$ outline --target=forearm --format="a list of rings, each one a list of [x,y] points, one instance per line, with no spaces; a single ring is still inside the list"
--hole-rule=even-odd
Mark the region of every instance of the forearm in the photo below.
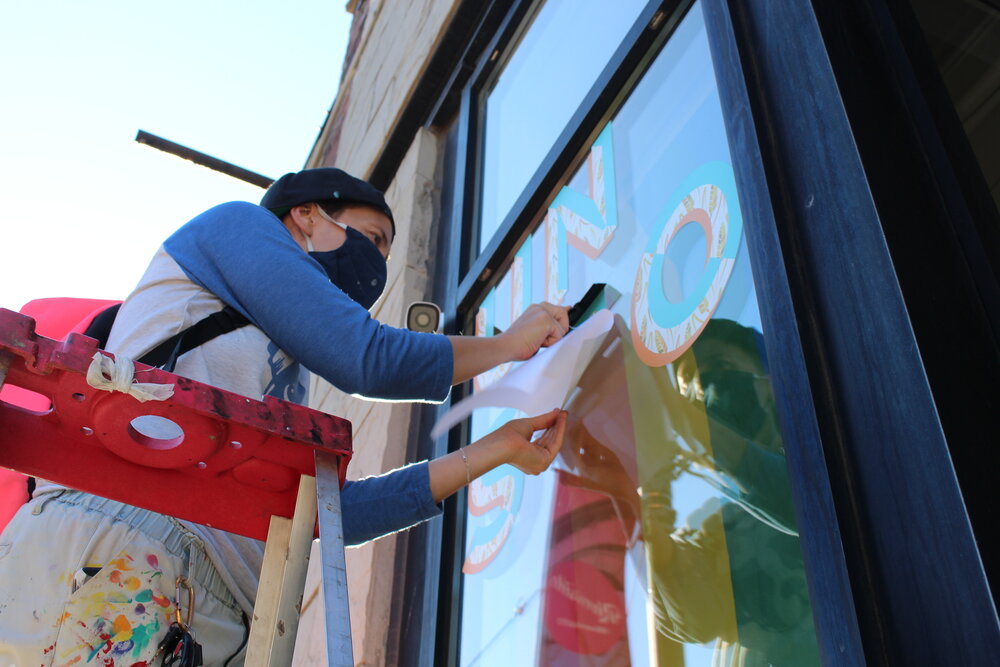
[[[359,544],[405,528],[440,514],[440,509],[429,495],[429,475],[426,463],[419,463],[376,476],[346,482],[341,493],[341,501],[345,542],[349,545]]]
[[[500,336],[490,337],[468,336],[448,336],[452,346],[454,360],[452,384],[459,384],[506,362],[511,361],[514,357],[505,340]]]
[[[473,443],[458,451],[453,452],[429,462],[428,467],[430,490],[435,502],[439,502],[453,494],[472,480],[507,462],[509,457],[507,450],[500,443],[488,441],[484,439]],[[462,456],[464,452],[468,462],[468,469]]]

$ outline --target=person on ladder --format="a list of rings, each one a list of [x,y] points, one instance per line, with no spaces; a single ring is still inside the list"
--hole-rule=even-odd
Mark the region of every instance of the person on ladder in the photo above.
[[[268,189],[259,206],[244,202],[223,203],[195,217],[167,239],[155,255],[140,282],[116,314],[106,349],[257,400],[266,394],[304,405],[311,370],[345,392],[380,399],[443,402],[452,387],[502,363],[530,358],[541,347],[557,342],[569,328],[566,308],[546,303],[532,305],[502,334],[493,337],[451,336],[413,332],[378,323],[368,312],[386,287],[386,263],[396,230],[392,213],[378,189],[336,168],[318,168],[285,175]],[[193,625],[206,665],[241,664],[264,549],[261,542],[168,517],[38,480],[32,499],[17,512],[0,539],[0,665],[152,665],[169,626],[177,577],[184,577],[198,595]],[[439,502],[472,479],[506,462],[534,475],[548,468],[561,446],[566,413],[559,411],[512,421],[460,452],[345,485],[342,495],[345,542],[354,545],[413,525],[440,514]],[[549,431],[532,443],[534,431]]]

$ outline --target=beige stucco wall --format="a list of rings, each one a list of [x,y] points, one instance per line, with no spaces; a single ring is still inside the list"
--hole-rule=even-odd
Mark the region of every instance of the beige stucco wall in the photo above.
[[[387,138],[395,126],[459,4],[459,0],[363,0],[356,3],[355,23],[360,27],[348,52],[349,60],[336,99],[308,161],[308,166],[338,166],[358,176],[366,177],[382,153]]]
[[[403,324],[407,306],[413,301],[426,299],[431,267],[430,241],[438,210],[437,183],[438,139],[430,130],[419,130],[386,194],[397,223],[397,234],[390,257],[387,291],[372,313],[380,321],[397,327]],[[384,472],[405,464],[405,452],[409,428],[411,407],[406,404],[363,401],[344,394],[317,378],[311,387],[313,407],[349,419],[353,426],[354,454],[347,475],[353,479]],[[384,665],[394,571],[395,537],[390,536],[365,545],[348,549],[347,557],[352,635],[356,665]],[[323,664],[325,657],[321,594],[317,594],[319,585],[318,568],[312,567],[308,576],[294,664],[303,665]]]

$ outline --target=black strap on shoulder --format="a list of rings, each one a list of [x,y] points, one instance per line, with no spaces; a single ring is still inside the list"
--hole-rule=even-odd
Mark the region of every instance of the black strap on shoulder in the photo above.
[[[118,312],[121,306],[121,302],[103,310],[93,319],[84,332],[84,335],[98,340],[98,346],[101,350],[106,348],[112,327]]]
[[[247,325],[251,322],[228,304],[224,309],[206,317],[184,330],[164,341],[138,359],[139,362],[173,372],[177,359],[187,352],[219,336]]]

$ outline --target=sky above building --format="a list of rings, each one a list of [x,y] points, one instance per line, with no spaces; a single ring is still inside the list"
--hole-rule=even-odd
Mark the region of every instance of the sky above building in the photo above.
[[[162,241],[187,220],[215,204],[233,200],[258,201],[263,190],[133,141],[138,130],[143,130],[273,178],[303,167],[337,91],[351,20],[344,0],[298,0],[292,4],[257,0],[183,0],[161,3],[102,0],[0,1],[0,307],[17,309],[33,298],[60,296],[125,299]]]

